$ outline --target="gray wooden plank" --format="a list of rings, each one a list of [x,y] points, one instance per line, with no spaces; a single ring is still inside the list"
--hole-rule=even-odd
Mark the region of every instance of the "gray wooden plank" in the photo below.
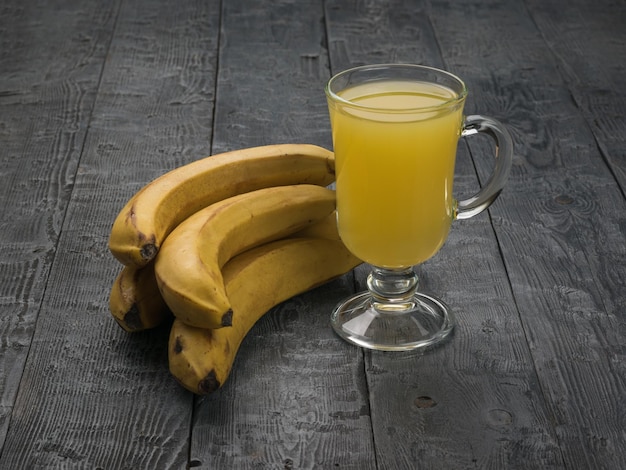
[[[195,411],[190,462],[202,468],[375,468],[362,355],[336,338],[330,329],[329,318],[332,306],[351,291],[351,277],[347,276],[314,291],[285,302],[263,317],[253,328],[242,344],[230,378],[219,392],[198,401]],[[250,3],[230,0],[224,1],[213,151],[271,143],[298,142],[329,146],[330,134],[323,86],[329,75],[324,44],[322,3],[316,0],[295,2],[287,1]]]
[[[570,3],[564,9],[561,2],[529,0],[525,2],[533,19],[554,56],[561,75],[564,79],[578,107],[587,121],[596,139],[603,156],[607,161],[620,185],[622,192],[626,193],[626,115],[626,91],[624,87],[626,47],[626,3],[610,1],[592,2],[581,0]]]
[[[490,211],[541,385],[565,464],[569,468],[624,468],[626,451],[623,430],[626,424],[620,404],[626,392],[626,374],[623,366],[625,335],[623,316],[625,297],[623,284],[626,255],[626,203],[612,171],[608,168],[587,120],[588,112],[574,99],[571,77],[563,73],[564,62],[552,54],[544,39],[546,32],[537,30],[540,12],[529,16],[523,5],[494,2],[478,2],[467,5],[463,12],[450,12],[445,2],[433,2],[434,22],[446,61],[463,70],[475,92],[475,103],[491,103],[495,111],[510,122],[517,148],[514,170],[507,191]],[[567,3],[569,18],[579,18],[593,32],[604,27],[604,15],[590,16],[585,5]],[[620,60],[619,49],[604,49],[601,41],[584,48],[592,65],[597,55],[605,55],[608,62]],[[454,20],[468,24],[472,36],[460,34],[452,26]],[[619,17],[619,6],[608,3],[593,5],[601,11],[613,10]],[[547,11],[562,10],[561,2],[545,2]],[[479,172],[484,179],[488,169],[477,160]],[[614,39],[616,45],[625,41],[623,32]],[[477,44],[489,46],[487,55]],[[489,76],[480,77],[485,69],[490,70]],[[590,73],[581,69],[581,78]]]
[[[143,185],[166,170],[207,155],[210,147],[219,11],[218,2],[149,2],[123,2],[120,8],[88,132],[56,252],[5,445],[0,460],[0,468],[186,468],[188,457],[188,440],[193,400],[170,376],[167,363],[168,327],[131,336],[119,328],[108,312],[108,294],[120,266],[107,251],[107,240],[112,221],[128,198]]]
[[[366,384],[362,373],[364,365],[360,352],[339,341],[329,327],[328,316],[335,304],[349,293],[352,282],[348,275],[288,301],[271,310],[254,326],[243,342],[229,379],[221,390],[199,400],[195,414],[190,463],[201,468],[332,468],[375,469]]]
[[[486,213],[475,218],[454,224],[446,245],[437,255],[418,269],[423,290],[442,297],[457,315],[458,325],[450,341],[438,348],[423,352],[403,353],[365,353],[378,468],[559,468],[563,466],[560,451],[533,362],[490,218]],[[498,42],[495,26],[482,25],[478,34],[471,15],[465,19],[465,7],[457,9],[431,2],[387,2],[380,4],[358,1],[327,1],[330,59],[334,72],[351,65],[380,62],[405,62],[444,67],[471,82],[488,79],[492,71],[480,58],[485,46]],[[477,189],[477,177],[465,146],[461,144],[457,164],[456,194],[460,197],[468,196]],[[467,114],[478,112],[506,120],[512,117],[501,113],[497,102],[476,98],[471,86]],[[455,52],[467,54],[467,48],[475,51],[471,58],[475,67],[463,69],[449,56]],[[365,288],[366,269],[360,269],[361,288]],[[496,26],[500,17],[492,12],[487,17]],[[475,158],[491,164],[488,153]],[[462,36],[463,45],[450,42]],[[450,34],[450,41],[440,39],[443,34]]]
[[[222,26],[222,50],[224,57],[220,59],[214,137],[212,152],[217,153],[235,148],[286,142],[311,143],[327,147],[331,144],[323,86],[328,77],[328,62],[323,33],[323,12],[317,1],[294,2],[282,0],[275,2],[224,2],[223,9],[225,22]]]
[[[0,172],[2,183],[0,192],[0,324],[0,450],[3,445],[41,304],[73,184],[105,56],[118,6],[117,2],[87,1],[76,5],[53,1],[31,2],[5,1],[0,9]]]

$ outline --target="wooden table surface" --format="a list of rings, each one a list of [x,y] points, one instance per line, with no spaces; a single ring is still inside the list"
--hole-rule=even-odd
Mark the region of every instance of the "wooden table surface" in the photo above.
[[[622,0],[378,0],[170,1],[166,0],[4,0],[0,9],[0,469],[68,469],[304,469],[626,469],[626,39],[626,3]],[[293,142],[332,147],[323,86],[331,74],[355,65],[387,62],[421,63],[447,69],[466,80],[470,93],[465,112],[491,115],[507,124],[515,144],[514,164],[507,187],[490,210],[470,220],[457,221],[443,250],[418,269],[422,288],[445,299],[459,319],[453,336],[444,346],[423,352],[393,353],[363,351],[340,340],[329,327],[329,312],[339,300],[364,286],[367,266],[275,307],[255,325],[241,347],[229,381],[216,393],[199,398],[184,390],[167,371],[168,325],[129,335],[116,324],[108,310],[109,291],[121,265],[108,252],[107,241],[113,219],[133,193],[164,172],[214,153],[257,145]],[[468,139],[459,146],[455,192],[459,198],[475,192],[491,171],[490,147],[481,139]]]

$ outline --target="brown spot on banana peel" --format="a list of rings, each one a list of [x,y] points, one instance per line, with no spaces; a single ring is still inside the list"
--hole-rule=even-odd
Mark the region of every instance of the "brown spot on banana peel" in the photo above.
[[[335,174],[335,162],[334,158],[327,158],[326,161],[326,165],[328,173],[334,176]]]
[[[173,349],[175,354],[179,354],[184,350],[182,340],[180,336],[178,336],[177,338],[176,336],[174,347]]]
[[[198,390],[199,394],[208,394],[213,392],[219,389],[221,385],[216,375],[215,370],[211,370],[198,384]]]
[[[229,309],[227,312],[222,315],[221,324],[224,327],[228,327],[232,326],[233,309]]]
[[[156,255],[158,251],[158,245],[156,239],[156,235],[154,234],[147,236],[138,229],[136,222],[135,204],[132,204],[128,211],[128,214],[125,221],[130,224],[135,229],[140,248],[139,254],[140,252],[141,259],[147,262],[153,259]]]

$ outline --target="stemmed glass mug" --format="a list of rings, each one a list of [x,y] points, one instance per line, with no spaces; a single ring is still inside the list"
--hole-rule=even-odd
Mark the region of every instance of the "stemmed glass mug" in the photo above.
[[[351,68],[332,77],[325,87],[331,123],[336,171],[337,222],[341,239],[351,252],[372,267],[367,280],[368,290],[350,297],[337,306],[331,316],[331,323],[336,333],[347,341],[365,348],[384,350],[408,350],[434,345],[448,336],[455,325],[454,315],[442,300],[417,291],[418,277],[413,268],[436,254],[444,243],[454,220],[472,217],[489,207],[501,192],[509,173],[512,160],[512,141],[505,127],[496,120],[481,115],[463,116],[463,109],[468,90],[462,80],[447,72],[429,67],[405,64],[384,64]],[[472,197],[458,201],[453,196],[453,179],[458,139],[480,133],[488,135],[495,141],[495,164],[488,182]]]

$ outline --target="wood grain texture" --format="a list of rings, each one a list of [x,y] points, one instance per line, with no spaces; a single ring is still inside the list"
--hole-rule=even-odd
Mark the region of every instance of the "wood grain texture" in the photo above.
[[[0,8],[0,179],[0,278],[0,412],[0,450],[5,439],[24,366],[30,347],[50,271],[75,178],[90,116],[96,96],[101,71],[117,8],[116,2],[85,1],[75,8],[68,2],[41,1],[37,3],[5,1]]]
[[[580,111],[587,121],[593,133],[602,155],[608,163],[620,185],[622,192],[626,193],[626,114],[626,90],[624,86],[625,69],[623,61],[615,58],[626,57],[626,3],[607,0],[598,2],[576,1],[564,8],[556,1],[547,2],[528,0],[527,6],[531,16],[554,57],[557,66]]]
[[[119,328],[108,312],[108,292],[120,267],[107,250],[108,233],[116,213],[135,190],[165,170],[209,153],[219,13],[216,3],[178,2],[175,6],[167,2],[124,2],[112,16],[116,20],[106,63],[101,56],[102,78],[85,142],[76,151],[82,153],[67,214],[57,227],[61,232],[29,354],[0,461],[0,468],[182,468],[186,467],[192,398],[172,379],[167,368],[167,327],[132,337]],[[55,63],[51,54],[49,68]]]
[[[335,74],[348,68],[361,65],[383,63],[408,63],[428,65],[441,68],[444,64],[438,53],[435,35],[423,2],[408,2],[396,0],[378,2],[355,0],[332,0],[325,3],[328,48],[332,72]]]
[[[521,318],[565,466],[569,468],[622,468],[625,464],[623,448],[624,415],[619,408],[626,389],[626,376],[622,365],[624,336],[624,278],[626,211],[623,195],[606,165],[585,119],[586,112],[571,97],[574,93],[568,79],[564,80],[560,61],[555,62],[533,20],[522,6],[515,8],[494,2],[475,2],[455,19],[471,24],[472,37],[456,36],[450,27],[454,19],[443,1],[438,11],[433,3],[434,22],[447,61],[457,64],[468,74],[470,90],[474,89],[474,103],[487,104],[497,116],[507,120],[514,135],[516,146],[516,160],[507,190],[490,211]],[[492,40],[496,34],[501,38],[486,56],[468,44]],[[570,3],[567,14],[585,16],[586,9]],[[477,158],[476,165],[482,178],[486,177],[488,169]],[[589,64],[604,50],[589,48]],[[559,2],[543,2],[543,8],[558,10]],[[471,152],[481,154],[485,149],[474,145]],[[484,67],[494,71],[485,81]],[[473,75],[482,76],[482,80],[472,80]],[[600,22],[591,29],[602,28]],[[591,15],[585,21],[594,21]]]
[[[331,143],[326,102],[323,88],[329,77],[322,9],[319,1],[313,0],[298,2],[279,0],[269,4],[240,1],[223,2],[223,20],[221,34],[221,47],[213,147],[213,154],[235,148],[278,143],[312,143],[329,148]]]

